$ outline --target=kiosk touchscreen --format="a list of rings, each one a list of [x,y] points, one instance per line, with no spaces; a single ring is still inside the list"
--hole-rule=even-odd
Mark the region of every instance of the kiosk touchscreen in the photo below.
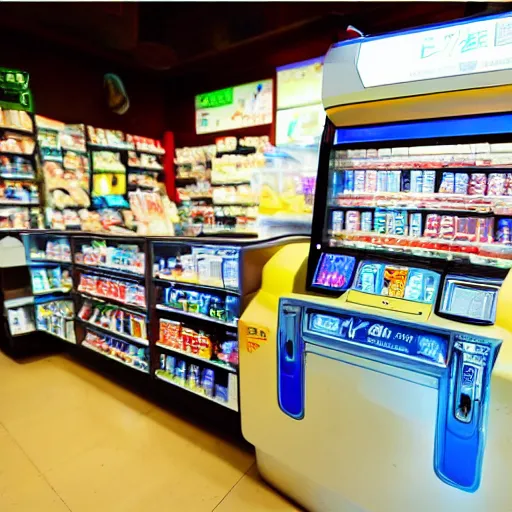
[[[512,15],[503,15],[451,23],[382,36],[355,39],[334,45],[324,59],[323,102],[327,117],[320,154],[311,243],[285,247],[265,266],[262,287],[240,320],[241,406],[243,435],[256,447],[258,466],[263,477],[309,510],[345,512],[501,512],[512,511],[512,313],[512,122]]]

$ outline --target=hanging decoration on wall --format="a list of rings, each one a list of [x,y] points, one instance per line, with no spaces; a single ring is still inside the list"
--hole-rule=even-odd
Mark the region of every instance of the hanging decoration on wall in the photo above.
[[[104,77],[104,85],[107,97],[108,107],[115,113],[121,115],[125,114],[128,111],[130,104],[123,82],[119,76],[108,72]]]

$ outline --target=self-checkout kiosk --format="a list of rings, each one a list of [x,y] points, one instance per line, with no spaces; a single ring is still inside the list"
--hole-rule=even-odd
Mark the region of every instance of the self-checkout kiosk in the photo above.
[[[241,404],[243,434],[256,448],[258,468],[265,479],[308,510],[346,512],[512,512],[512,275],[512,74],[512,15],[499,15],[342,42],[330,48],[324,63],[323,102],[327,117],[320,154],[311,243],[284,247],[265,265],[262,286],[240,320]]]

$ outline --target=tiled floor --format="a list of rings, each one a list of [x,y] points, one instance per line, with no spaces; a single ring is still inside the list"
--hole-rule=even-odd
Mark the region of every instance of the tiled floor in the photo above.
[[[66,356],[58,355],[21,363],[12,360],[0,352],[0,511],[5,512],[104,512],[147,512],[168,510],[188,512],[291,511],[296,509],[259,479],[252,453],[217,437],[123,388]]]

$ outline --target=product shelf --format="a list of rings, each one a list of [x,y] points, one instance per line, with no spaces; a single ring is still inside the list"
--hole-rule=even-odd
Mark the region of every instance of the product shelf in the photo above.
[[[48,330],[39,328],[40,329],[36,329],[37,332],[43,332],[47,334],[55,337],[63,341],[67,342],[71,344],[76,344],[76,341],[72,340],[69,339],[63,336],[61,336],[55,333]]]
[[[35,175],[34,174],[30,174],[26,175],[13,173],[0,173],[0,178],[4,179],[17,180],[25,180],[30,181],[35,179]]]
[[[9,299],[4,301],[4,305],[5,309],[11,309],[28,305],[30,305],[34,304],[34,297],[32,296],[26,296],[28,297],[24,297]]]
[[[36,296],[42,296],[55,293],[59,293],[66,294],[71,293],[71,288],[52,288],[54,289],[41,290],[37,291],[33,291],[33,295]]]
[[[236,408],[227,403],[208,396],[202,393],[193,390],[185,386],[183,386],[173,381],[168,377],[166,376],[165,372],[156,369],[155,374],[156,378],[174,386],[189,392],[197,396],[199,396],[205,399],[221,405],[227,408],[236,411],[238,410]]]
[[[123,279],[130,280],[143,281],[145,278],[144,274],[140,274],[132,271],[113,267],[102,266],[98,265],[91,265],[79,263],[74,263],[75,268],[82,271],[86,272],[90,272],[94,273],[108,277],[116,276]]]
[[[80,346],[84,347],[103,356],[107,358],[115,361],[127,367],[138,371],[149,375],[149,371],[143,369],[135,366],[124,361],[110,354],[109,354],[86,342],[82,342]]]
[[[240,295],[239,291],[235,290],[231,288],[225,288],[207,285],[176,280],[172,280],[164,278],[158,277],[154,277],[153,280],[155,284],[167,286],[178,285],[187,288],[200,290],[220,292],[229,293],[235,295]]]
[[[204,315],[196,313],[186,312],[188,311],[179,310],[163,304],[157,304],[156,309],[178,315],[196,319],[217,324],[227,328],[237,330],[237,323],[230,323],[220,320]]]
[[[156,346],[188,358],[194,359],[227,371],[236,374],[238,371],[238,369],[226,363],[206,359],[188,352],[173,348],[167,345],[157,342]]]
[[[107,297],[99,296],[79,290],[75,293],[87,299],[93,300],[106,303],[110,303],[114,305],[122,307],[128,311],[132,310],[134,312],[147,314],[147,307],[133,304],[126,303],[119,300]]]
[[[37,200],[28,201],[8,200],[0,200],[0,206],[15,206],[24,207],[35,206],[39,206],[39,201]]]
[[[420,257],[429,257],[450,260],[467,261],[474,264],[491,265],[503,268],[512,268],[512,247],[496,243],[460,242],[440,239],[418,238],[370,233],[347,232],[349,233],[336,233],[334,238],[329,239],[329,247],[363,249],[374,252],[397,252],[414,255]],[[498,253],[502,253],[505,257],[500,257]]]
[[[144,339],[137,338],[132,336],[105,328],[99,325],[82,319],[76,316],[75,320],[84,325],[91,330],[95,330],[101,333],[129,343],[136,343],[145,346],[149,346],[149,341]]]

